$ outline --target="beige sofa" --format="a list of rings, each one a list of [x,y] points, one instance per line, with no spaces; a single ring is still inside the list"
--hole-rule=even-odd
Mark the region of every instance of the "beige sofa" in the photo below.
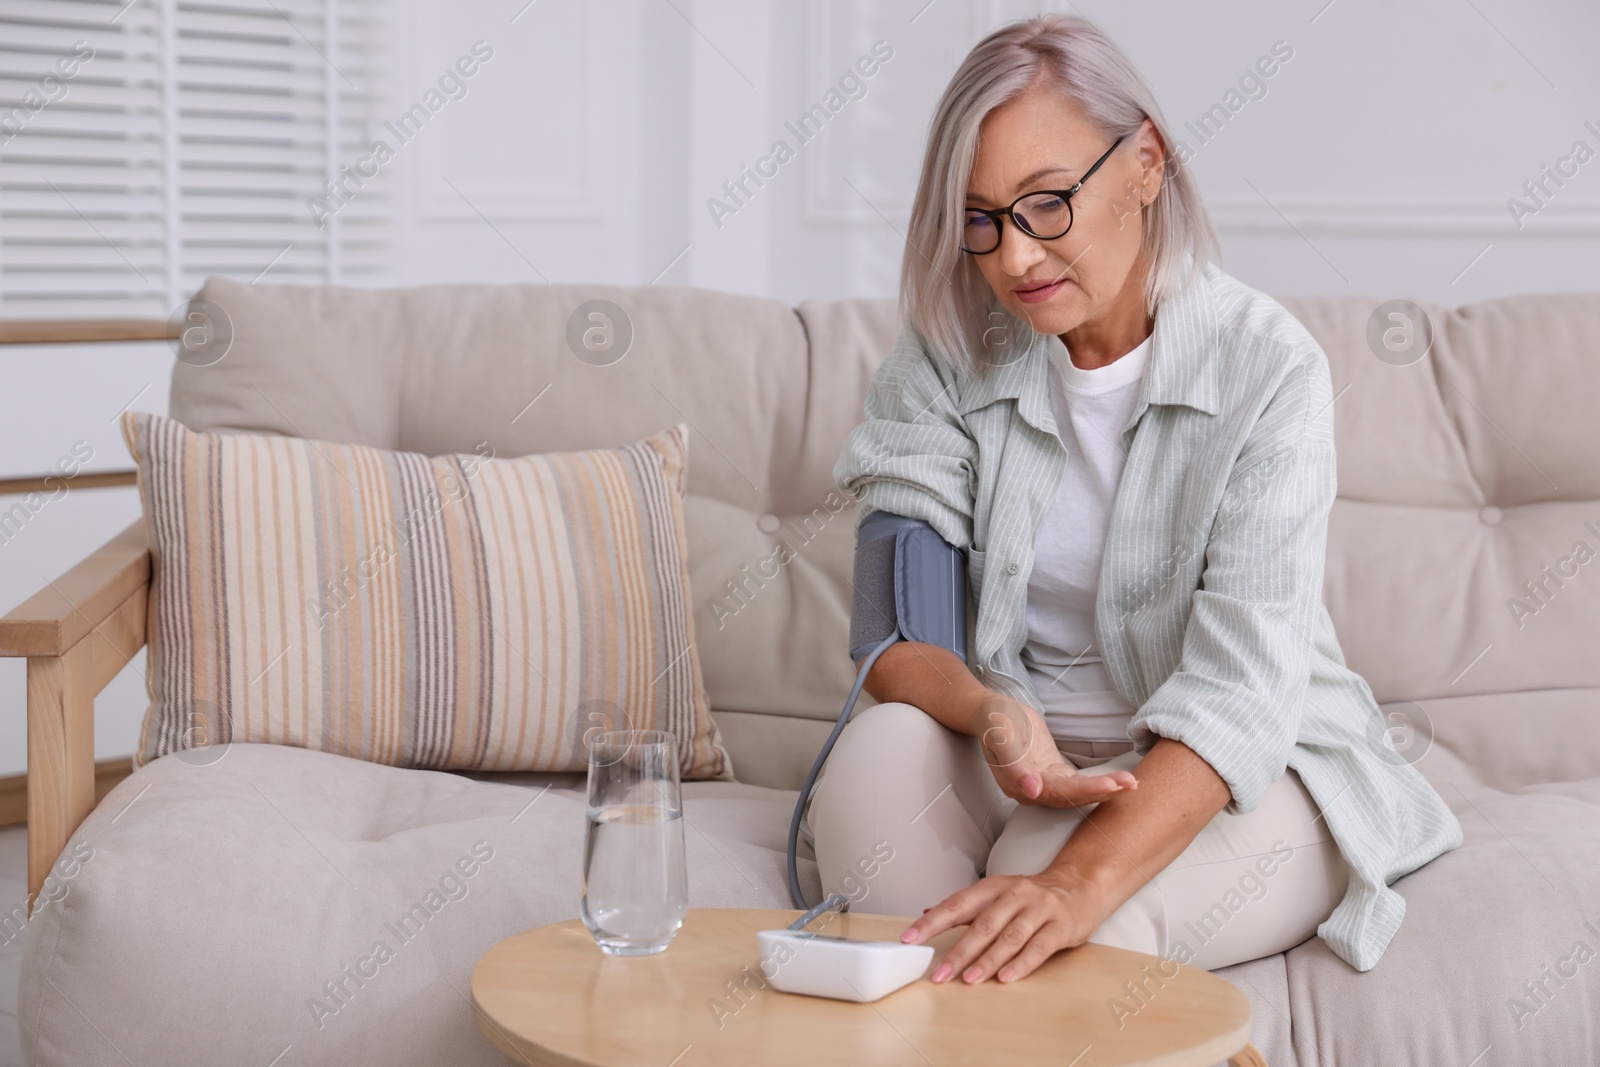
[[[1409,905],[1405,923],[1374,971],[1358,974],[1317,941],[1224,971],[1254,1002],[1255,1043],[1273,1066],[1593,1064],[1600,1054],[1600,858],[1600,563],[1588,560],[1600,543],[1600,295],[1521,296],[1454,310],[1432,306],[1433,351],[1408,367],[1377,359],[1366,340],[1375,298],[1285,299],[1328,352],[1336,391],[1341,496],[1331,517],[1325,595],[1348,658],[1391,714],[1397,742],[1461,817],[1466,845],[1396,883]],[[6,630],[7,649],[32,648],[39,663],[33,765],[40,770],[35,859],[72,837],[65,897],[39,909],[28,929],[18,1013],[29,1064],[503,1063],[474,1025],[466,994],[474,960],[503,936],[576,915],[583,806],[579,775],[472,776],[401,770],[286,747],[235,745],[221,759],[164,758],[140,770],[94,807],[83,711],[119,656],[143,640],[145,556],[136,530],[59,583],[76,607]],[[783,843],[794,795],[852,679],[846,644],[854,516],[830,476],[871,374],[896,334],[891,301],[785,303],[681,288],[470,286],[378,291],[240,285],[213,280],[201,294],[232,318],[233,347],[215,366],[176,365],[170,412],[193,428],[273,432],[436,454],[468,451],[487,436],[500,455],[618,445],[683,420],[692,426],[688,515],[697,644],[711,701],[740,782],[686,785],[691,905],[786,907]],[[596,297],[621,305],[636,331],[627,356],[607,367],[580,361],[564,343],[569,312]],[[403,941],[389,927],[480,841],[494,851],[460,896]],[[364,982],[348,974],[383,939],[394,956]],[[809,857],[801,865],[811,899],[821,890]],[[794,558],[775,563],[780,538]]]

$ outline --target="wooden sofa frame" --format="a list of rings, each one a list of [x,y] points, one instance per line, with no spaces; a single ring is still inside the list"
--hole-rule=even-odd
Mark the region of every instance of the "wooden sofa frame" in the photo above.
[[[97,804],[93,701],[146,643],[151,564],[144,524],[141,518],[0,620],[0,656],[26,658],[28,775],[27,782],[28,907],[30,914],[45,880],[72,834]]]

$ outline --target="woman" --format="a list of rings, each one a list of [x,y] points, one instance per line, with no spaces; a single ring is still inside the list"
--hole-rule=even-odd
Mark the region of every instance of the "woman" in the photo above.
[[[1405,912],[1389,882],[1461,843],[1460,826],[1435,791],[1385,740],[1381,714],[1364,679],[1347,668],[1321,595],[1328,515],[1337,487],[1328,360],[1307,331],[1277,303],[1208,262],[1217,241],[1192,176],[1174,160],[1168,128],[1146,83],[1119,48],[1085,19],[1050,14],[1005,27],[975,46],[937,106],[910,223],[901,288],[902,337],[878,370],[834,477],[862,506],[923,519],[966,553],[975,614],[970,667],[939,646],[900,642],[879,657],[865,686],[879,702],[845,727],[807,811],[822,879],[831,887],[881,840],[894,848],[855,910],[921,916],[903,933],[910,943],[968,923],[932,979],[1017,980],[1061,949],[1093,940],[1211,969],[1279,952],[1317,934],[1359,971],[1375,965]]]

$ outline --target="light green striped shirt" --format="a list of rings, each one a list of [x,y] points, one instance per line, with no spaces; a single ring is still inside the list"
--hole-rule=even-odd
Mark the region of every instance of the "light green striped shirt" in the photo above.
[[[1327,357],[1306,329],[1275,300],[1208,264],[1201,280],[1157,307],[1148,369],[1121,442],[1127,456],[1106,533],[1096,611],[1098,645],[1116,689],[1138,710],[1128,729],[1141,755],[1161,736],[1180,740],[1206,760],[1232,790],[1228,811],[1249,812],[1288,766],[1298,771],[1352,870],[1346,895],[1317,931],[1338,955],[1362,972],[1374,966],[1403,920],[1405,901],[1388,884],[1462,842],[1460,825],[1437,793],[1388,741],[1382,714],[1365,680],[1347,666],[1322,595],[1328,515],[1336,493],[1333,399]],[[1027,639],[1026,596],[1036,527],[1053,498],[1067,459],[1049,404],[1048,339],[1039,334],[1023,354],[977,378],[966,377],[905,330],[874,375],[864,402],[866,420],[853,429],[833,473],[838,486],[858,499],[858,521],[876,509],[926,520],[951,544],[965,547],[975,613],[968,664],[989,688],[1040,708],[1019,653]]]

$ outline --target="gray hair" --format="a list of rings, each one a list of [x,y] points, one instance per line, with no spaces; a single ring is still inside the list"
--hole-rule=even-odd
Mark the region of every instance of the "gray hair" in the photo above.
[[[1148,265],[1145,292],[1147,313],[1153,316],[1160,302],[1181,291],[1204,270],[1211,250],[1220,258],[1220,243],[1193,176],[1174,153],[1174,138],[1146,81],[1121,48],[1098,27],[1081,16],[1053,12],[1009,24],[988,35],[971,50],[949,82],[933,114],[903,257],[899,301],[900,318],[931,351],[974,376],[996,361],[991,353],[1015,340],[1027,346],[1037,339],[1029,323],[1004,309],[956,238],[964,222],[965,196],[984,117],[1040,79],[1082,108],[1090,123],[1110,139],[1134,133],[1148,116],[1165,144],[1164,178],[1160,191],[1147,210],[1141,252]]]

